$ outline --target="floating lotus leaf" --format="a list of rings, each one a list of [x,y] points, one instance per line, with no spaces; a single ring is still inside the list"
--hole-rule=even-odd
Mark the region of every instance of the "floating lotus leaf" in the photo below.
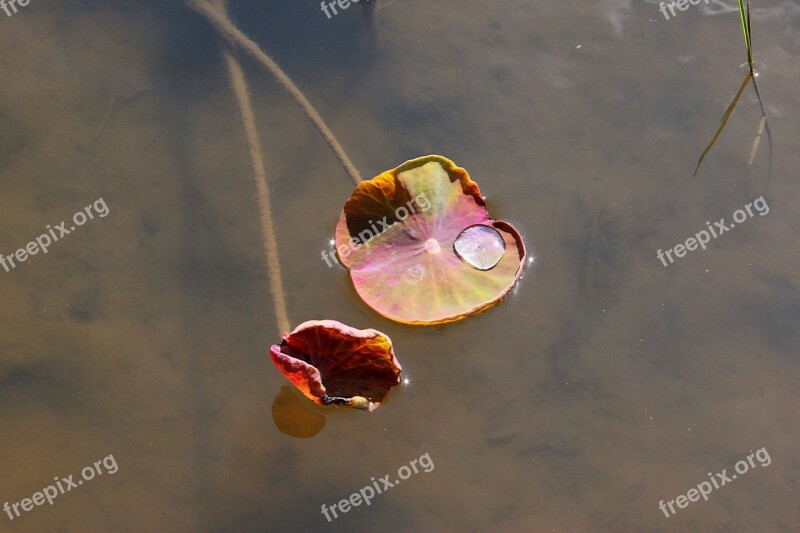
[[[333,320],[307,321],[290,333],[284,333],[282,344],[271,346],[270,352],[274,365],[307,397],[320,405],[342,405],[371,411],[378,407],[391,388],[399,383],[401,367],[394,355],[391,340],[385,335],[373,329],[359,330]]]
[[[336,249],[339,260],[350,272],[356,291],[367,304],[385,317],[404,323],[424,325],[456,321],[491,307],[509,293],[521,274],[526,254],[522,238],[509,223],[491,220],[478,186],[464,170],[445,157],[432,155],[407,162],[368,181],[360,183],[345,205],[336,227]]]

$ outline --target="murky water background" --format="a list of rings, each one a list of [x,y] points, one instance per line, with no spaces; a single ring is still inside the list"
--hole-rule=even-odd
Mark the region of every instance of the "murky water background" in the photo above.
[[[102,196],[110,208],[109,217],[93,220],[0,279],[0,503],[18,501],[112,453],[119,467],[12,521],[0,513],[0,531],[701,531],[793,531],[798,525],[800,333],[799,175],[800,13],[797,2],[758,2],[752,39],[775,141],[773,179],[766,181],[766,144],[752,167],[747,165],[759,117],[750,89],[695,180],[690,173],[743,77],[744,48],[737,13],[707,14],[697,5],[665,21],[656,4],[629,0],[591,2],[382,0],[370,15],[357,4],[328,21],[316,2],[231,1],[231,18],[281,64],[317,107],[366,178],[416,156],[440,152],[466,168],[486,193],[492,214],[519,227],[536,261],[507,302],[476,317],[442,328],[411,328],[381,318],[359,301],[343,269],[329,269],[320,258],[353,185],[286,91],[249,58],[241,56],[251,89],[266,159],[291,322],[327,317],[391,336],[410,383],[391,392],[390,402],[372,414],[325,409],[326,427],[314,439],[293,439],[277,430],[270,409],[285,380],[268,360],[268,346],[279,339],[265,273],[257,207],[244,138],[220,53],[224,45],[207,22],[178,1],[33,1],[12,17],[0,16],[0,253],[7,255]],[[669,248],[763,194],[770,210],[664,268],[655,251]],[[763,446],[773,459],[667,519],[658,502],[672,499]],[[426,453],[435,466],[329,523],[319,511]]]

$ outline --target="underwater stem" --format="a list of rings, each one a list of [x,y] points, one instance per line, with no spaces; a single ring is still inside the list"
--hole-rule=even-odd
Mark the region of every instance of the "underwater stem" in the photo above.
[[[276,238],[273,227],[269,190],[264,162],[247,84],[240,65],[231,52],[226,50],[225,56],[232,87],[235,94],[244,128],[245,134],[253,171],[253,175],[258,194],[257,198],[261,217],[261,224],[264,248],[268,269],[268,276],[272,293],[279,332],[289,332],[290,328],[283,285]]]
[[[258,45],[241,32],[230,20],[226,13],[222,12],[204,0],[189,0],[189,5],[197,11],[206,16],[213,26],[229,40],[240,47],[260,63],[284,85],[326,141],[348,174],[355,184],[361,183],[362,179],[359,173],[332,132],[310,102],[279,65],[260,49]]]

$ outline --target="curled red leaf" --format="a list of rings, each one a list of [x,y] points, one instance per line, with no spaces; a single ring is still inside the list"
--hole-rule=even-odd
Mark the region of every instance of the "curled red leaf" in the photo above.
[[[343,405],[370,411],[378,407],[393,386],[399,384],[401,368],[394,354],[391,341],[386,335],[373,329],[359,330],[333,320],[307,321],[288,333],[284,333],[282,344],[271,346],[270,353],[275,366],[308,398],[321,405]]]

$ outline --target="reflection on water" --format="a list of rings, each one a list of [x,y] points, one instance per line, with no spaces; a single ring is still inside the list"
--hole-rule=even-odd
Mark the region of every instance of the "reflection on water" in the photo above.
[[[259,531],[268,530],[531,531],[791,530],[800,519],[796,500],[800,305],[797,197],[799,15],[796,2],[771,1],[753,5],[755,60],[768,66],[760,79],[775,138],[775,172],[765,192],[766,160],[747,165],[759,115],[757,105],[743,99],[696,180],[690,178],[694,163],[739,83],[744,52],[735,13],[711,18],[695,7],[666,22],[649,2],[590,3],[382,0],[369,22],[353,7],[328,21],[317,3],[230,0],[231,17],[287,71],[319,110],[365,178],[420,154],[441,153],[462,164],[489,192],[489,211],[520,229],[537,258],[510,299],[485,313],[446,327],[414,328],[382,319],[359,301],[345,271],[327,268],[319,259],[353,184],[283,87],[242,54],[265,156],[291,323],[322,316],[389,334],[411,380],[374,413],[308,407],[281,391],[288,384],[268,360],[268,346],[279,339],[267,282],[248,154],[222,58],[223,43],[204,19],[177,1],[32,3],[0,21],[0,253],[8,255],[48,223],[102,196],[114,212],[10,273],[0,271],[0,395],[2,502],[18,502],[65,475],[112,454],[120,468],[12,521],[0,514],[2,531]],[[771,214],[664,269],[654,253],[763,194]],[[319,507],[428,452],[436,469],[327,524]],[[667,519],[658,506],[762,447],[773,461]]]
[[[302,395],[296,394],[290,386],[283,386],[273,402],[272,409],[272,416],[277,428],[286,435],[297,438],[309,438],[315,436],[324,428],[326,421],[324,414],[312,411],[314,404],[306,399]]]

